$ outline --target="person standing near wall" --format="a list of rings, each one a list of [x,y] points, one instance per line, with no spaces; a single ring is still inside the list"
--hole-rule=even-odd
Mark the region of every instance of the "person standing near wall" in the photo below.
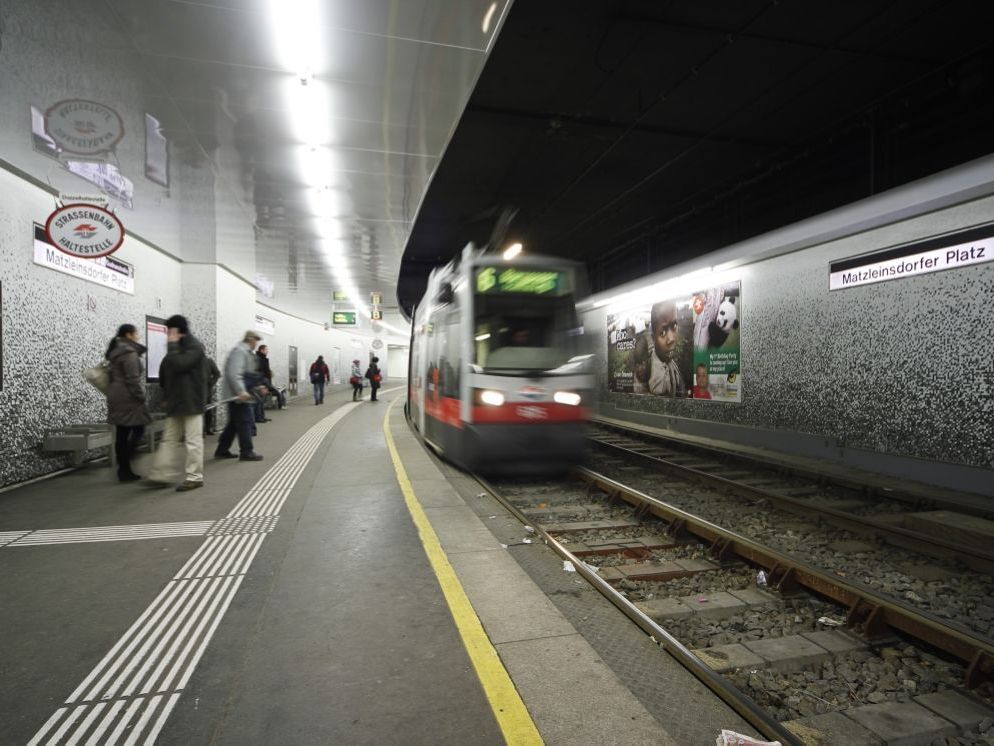
[[[370,381],[371,393],[370,401],[373,402],[377,401],[377,392],[380,387],[382,379],[382,375],[378,366],[379,358],[374,356],[371,360],[364,377]]]
[[[164,393],[164,404],[167,417],[162,444],[156,452],[152,468],[148,476],[149,483],[154,486],[167,486],[173,478],[173,454],[182,438],[185,444],[185,479],[176,489],[181,492],[203,487],[203,415],[207,401],[209,370],[208,361],[203,345],[190,332],[187,319],[179,314],[167,318],[168,342],[167,353],[160,366],[159,377]]]
[[[143,367],[140,359],[147,349],[140,344],[137,328],[130,324],[122,324],[108,346],[105,357],[110,362],[110,383],[107,392],[108,422],[115,427],[115,453],[118,469],[118,478],[122,483],[141,479],[131,468],[131,459],[144,434],[144,427],[152,421],[147,408],[142,380]]]
[[[315,362],[310,366],[309,375],[313,388],[315,405],[323,404],[324,400],[324,392],[326,383],[330,381],[330,372],[328,367],[324,361],[323,355],[319,355]]]
[[[258,382],[265,385],[272,393],[271,381],[272,375],[270,363],[266,354],[267,349],[266,345],[259,345],[255,353],[255,357],[256,369],[259,376]],[[271,421],[265,414],[265,395],[260,395],[256,397],[256,401],[253,408],[254,412],[254,421],[257,423],[263,423]]]
[[[254,396],[251,390],[256,372],[256,356],[252,353],[261,337],[255,332],[250,330],[245,333],[242,342],[232,349],[225,364],[222,386],[222,399],[234,399],[228,402],[228,421],[221,434],[214,454],[215,458],[238,458],[243,461],[260,461],[263,457],[253,451],[252,430],[255,424],[254,411]],[[237,434],[240,452],[237,456],[229,450]],[[265,386],[260,386],[261,393],[265,394]]]
[[[204,426],[203,431],[204,435],[210,435],[214,434],[216,427],[216,406],[209,406],[216,401],[215,391],[217,382],[220,380],[221,374],[213,358],[207,357],[208,388],[207,399],[209,405],[205,408],[204,419]]]

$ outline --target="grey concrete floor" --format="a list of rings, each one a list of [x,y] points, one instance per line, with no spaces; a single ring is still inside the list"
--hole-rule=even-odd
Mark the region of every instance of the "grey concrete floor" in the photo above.
[[[385,403],[366,402],[344,417],[321,444],[280,510],[278,524],[264,542],[157,741],[161,744],[503,743],[501,736],[406,510],[381,435]],[[0,549],[0,708],[3,743],[26,743],[205,540],[199,536]],[[208,462],[205,488],[185,494],[116,484],[109,469],[93,467],[0,494],[0,531],[220,520],[305,430],[351,398],[336,391],[319,408],[303,399],[261,426],[256,448],[268,458],[260,463]],[[209,458],[216,439],[208,437],[204,446]]]

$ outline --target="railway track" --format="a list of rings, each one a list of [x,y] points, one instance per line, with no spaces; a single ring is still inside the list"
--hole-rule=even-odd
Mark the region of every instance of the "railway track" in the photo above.
[[[588,439],[599,448],[652,466],[682,479],[710,485],[748,500],[763,500],[781,509],[806,518],[814,516],[831,525],[936,558],[956,560],[979,572],[994,575],[994,522],[978,515],[961,513],[965,503],[940,495],[930,497],[893,490],[885,493],[849,479],[843,484],[832,483],[822,474],[815,472],[784,472],[782,465],[710,447],[689,444],[683,441],[623,432],[618,427],[593,429]],[[977,513],[987,513],[981,506],[967,505]]]
[[[654,456],[613,440],[591,457],[598,470],[695,513],[699,513],[786,552],[804,555],[831,574],[856,579],[900,602],[908,602],[929,613],[960,622],[983,637],[994,637],[994,578],[984,555],[990,550],[978,546],[986,534],[953,530],[963,519],[993,531],[986,519],[941,512],[949,522],[933,530],[946,532],[937,537],[924,532],[905,530],[896,535],[879,529],[893,522],[894,505],[887,499],[838,496],[839,492],[824,494],[822,487],[804,487],[808,495],[800,506],[796,497],[784,495],[782,489],[766,486],[756,490],[754,480],[768,477],[729,477],[727,467],[720,470],[697,464],[690,473],[674,469]],[[853,513],[837,518],[838,508],[823,509],[822,501],[837,504],[845,498]],[[926,528],[935,525],[923,520]]]
[[[994,642],[954,620],[945,619],[728,529],[598,472],[581,470],[576,481],[552,485],[509,483],[485,486],[602,593],[766,737],[786,743],[816,743],[811,723],[831,730],[859,724],[870,731],[884,729],[883,720],[898,718],[890,727],[921,738],[976,737],[987,744],[979,730],[994,713],[976,698],[957,692],[957,687],[971,688],[989,697],[994,665]],[[951,725],[951,707],[970,710],[971,716]],[[838,730],[830,742],[848,742],[850,737]]]

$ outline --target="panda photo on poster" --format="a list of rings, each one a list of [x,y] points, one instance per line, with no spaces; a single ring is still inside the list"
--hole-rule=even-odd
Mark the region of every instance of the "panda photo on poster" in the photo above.
[[[742,389],[739,335],[742,315],[740,282],[734,282],[667,299],[607,316],[608,348],[608,387],[611,392],[642,394],[713,401],[740,402]]]

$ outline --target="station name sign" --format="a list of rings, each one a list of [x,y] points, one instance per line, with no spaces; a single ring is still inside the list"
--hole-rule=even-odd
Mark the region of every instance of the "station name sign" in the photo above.
[[[934,239],[860,256],[832,262],[830,266],[830,290],[838,290],[982,263],[994,260],[994,226],[986,226]]]
[[[43,226],[34,224],[33,259],[35,264],[128,294],[135,294],[135,271],[132,265],[111,256],[104,256],[90,259],[74,257],[60,251],[49,241]]]

